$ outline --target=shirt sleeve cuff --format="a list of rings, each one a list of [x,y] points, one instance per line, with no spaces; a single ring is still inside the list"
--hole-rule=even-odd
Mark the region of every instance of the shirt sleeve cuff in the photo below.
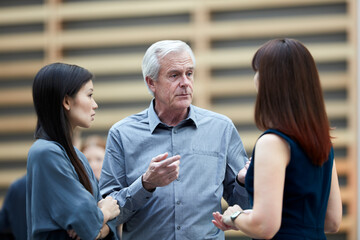
[[[127,197],[133,198],[138,206],[142,206],[152,197],[153,193],[154,192],[150,192],[145,189],[142,184],[142,176],[140,176],[129,188],[128,195]]]

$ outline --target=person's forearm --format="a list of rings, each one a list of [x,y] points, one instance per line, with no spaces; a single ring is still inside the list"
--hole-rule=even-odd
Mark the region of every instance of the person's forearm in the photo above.
[[[152,193],[143,188],[141,176],[135,181],[129,187],[123,188],[118,192],[114,192],[110,195],[117,200],[120,207],[120,214],[117,218],[118,224],[124,223],[128,221],[137,211],[137,210],[142,208],[144,204],[148,202],[152,195]]]
[[[146,178],[144,178],[144,175],[146,174],[142,175],[142,184],[145,189],[150,192],[151,192],[155,191],[156,187],[157,186],[155,186],[149,182],[148,182]]]
[[[107,224],[104,224],[100,230],[98,236],[97,235],[96,239],[102,239],[106,237],[110,232],[110,229]]]
[[[276,233],[279,230],[280,224],[278,221],[264,220],[264,218],[254,217],[254,213],[251,209],[251,211],[246,211],[242,214],[236,219],[235,220],[235,227],[250,237],[258,239],[271,239]]]

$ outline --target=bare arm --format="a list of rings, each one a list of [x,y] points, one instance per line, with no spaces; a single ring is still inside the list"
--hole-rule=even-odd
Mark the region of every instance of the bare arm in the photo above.
[[[247,235],[253,238],[271,238],[276,234],[280,227],[281,223],[283,192],[285,177],[285,170],[290,158],[290,150],[287,142],[278,136],[273,134],[266,134],[259,139],[256,145],[255,155],[256,157],[255,165],[254,194],[254,201],[253,210],[238,216],[234,223],[230,220],[230,215],[236,210],[242,210],[238,205],[228,209],[223,215],[222,220],[227,225],[218,227],[222,227],[226,230],[233,228],[241,230]],[[222,217],[216,213],[214,217],[219,220]]]
[[[325,232],[337,232],[339,229],[342,217],[342,204],[338,179],[336,168],[335,161],[334,162],[332,172],[332,176],[330,194],[328,202],[325,220],[324,228]]]

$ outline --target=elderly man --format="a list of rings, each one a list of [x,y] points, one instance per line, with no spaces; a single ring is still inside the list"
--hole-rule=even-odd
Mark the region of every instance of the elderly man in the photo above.
[[[247,158],[242,142],[234,125],[228,117],[192,105],[195,64],[195,57],[190,47],[185,42],[165,40],[154,43],[146,52],[143,60],[142,69],[145,83],[154,97],[148,109],[119,121],[109,130],[105,158],[101,175],[100,184],[102,196],[110,195],[117,199],[121,210],[118,220],[119,224],[123,223],[123,239],[191,239],[224,239],[224,233],[212,225],[212,212],[221,211],[221,198],[223,197],[231,204],[237,203],[244,208],[248,208],[248,197],[246,191],[239,183],[243,183],[246,171],[245,166]]]

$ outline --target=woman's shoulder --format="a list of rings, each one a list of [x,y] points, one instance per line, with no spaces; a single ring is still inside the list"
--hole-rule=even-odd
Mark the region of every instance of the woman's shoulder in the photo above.
[[[267,132],[267,133],[260,136],[257,142],[257,145],[260,144],[272,145],[273,144],[286,144],[287,146],[287,142],[285,138],[284,140],[284,137],[276,133],[271,132]]]
[[[37,162],[41,161],[43,165],[47,163],[46,162],[54,163],[56,161],[52,161],[52,159],[59,158],[63,158],[65,159],[67,155],[65,151],[61,145],[53,141],[46,140],[42,139],[37,139],[33,144],[30,149],[28,153],[28,162]],[[48,161],[45,160],[50,160]]]
[[[263,132],[260,138],[264,137],[266,138],[265,139],[269,141],[274,140],[275,142],[277,138],[277,140],[282,140],[282,141],[287,143],[290,146],[292,146],[297,143],[288,135],[283,132],[276,129],[274,129],[270,128]],[[267,136],[269,137],[265,137],[265,136],[269,135]]]
[[[62,146],[56,142],[43,139],[37,139],[30,148],[29,153],[42,154],[50,152],[62,152],[63,150]]]
[[[290,148],[291,150],[289,143],[283,137],[278,135],[275,133],[266,133],[268,134],[263,134],[258,140],[256,144],[256,147],[257,151],[265,152],[266,154],[270,155],[274,155],[274,156],[279,154],[284,155],[288,162],[290,154]]]

